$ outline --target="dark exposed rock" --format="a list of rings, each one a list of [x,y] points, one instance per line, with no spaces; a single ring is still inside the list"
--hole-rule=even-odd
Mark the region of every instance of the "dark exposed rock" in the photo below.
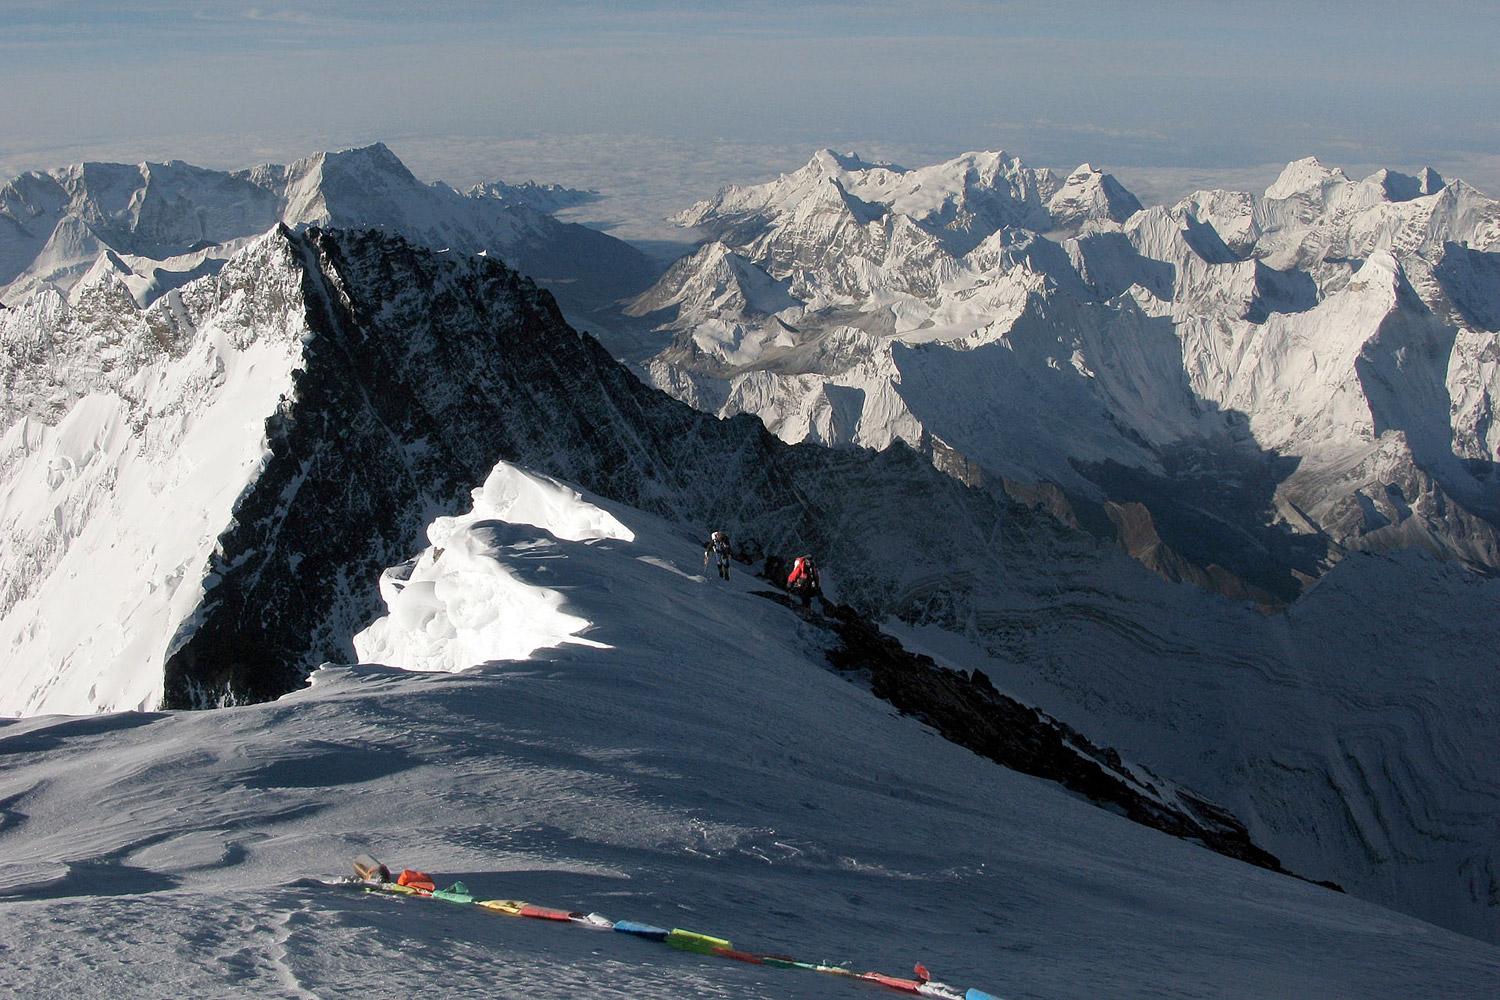
[[[976,669],[968,674],[939,666],[931,657],[907,651],[898,641],[847,605],[824,602],[822,615],[802,611],[803,616],[836,634],[839,643],[826,652],[834,669],[866,678],[874,695],[934,728],[944,738],[1011,769],[1055,782],[1136,822],[1203,845],[1223,855],[1289,875],[1276,857],[1253,843],[1245,826],[1229,811],[1168,781],[1144,779],[1145,769],[1127,767],[1115,749],[1096,746],[1077,730],[998,692],[986,674]],[[794,602],[783,595],[762,592],[763,596],[793,608]]]
[[[1150,510],[1142,503],[1121,504],[1106,500],[1102,507],[1115,526],[1117,541],[1126,553],[1167,580],[1191,583],[1210,592],[1222,593],[1234,599],[1254,601],[1264,607],[1279,607],[1284,602],[1265,590],[1247,584],[1232,572],[1216,564],[1199,568],[1162,541],[1156,529]]]
[[[303,262],[307,321],[313,333],[294,392],[264,424],[272,456],[236,508],[234,524],[220,537],[215,586],[173,644],[166,666],[165,704],[183,708],[270,699],[296,688],[318,663],[352,659],[351,636],[381,611],[376,583],[382,569],[410,558],[435,510],[458,512],[497,460],[510,460],[687,525],[722,527],[734,538],[756,538],[770,551],[808,551],[851,571],[843,593],[863,604],[895,611],[911,598],[909,579],[937,580],[985,560],[1006,525],[1032,535],[1039,546],[1062,530],[1047,517],[957,483],[904,445],[879,453],[785,445],[750,416],[720,421],[643,384],[594,341],[566,326],[551,297],[495,259],[427,251],[386,232],[338,233],[314,230],[281,233]]]

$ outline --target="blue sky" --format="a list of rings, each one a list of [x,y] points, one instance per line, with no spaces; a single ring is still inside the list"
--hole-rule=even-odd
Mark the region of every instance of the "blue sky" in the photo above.
[[[1478,182],[1500,177],[1500,16],[1489,2],[1399,3],[1388,0],[1161,0],[1157,2],[783,2],[740,0],[710,5],[656,0],[527,3],[438,0],[420,5],[373,0],[299,4],[148,0],[0,0],[0,166],[11,172],[81,158],[182,158],[224,168],[382,139],[408,158],[481,174],[492,165],[457,161],[453,150],[497,143],[524,161],[523,144],[591,136],[577,148],[599,150],[594,170],[605,177],[613,138],[636,150],[726,143],[754,162],[800,161],[821,145],[927,160],[977,148],[1004,148],[1035,164],[1067,168],[1087,160],[1127,176],[1151,168],[1231,172],[1316,154],[1328,164],[1414,166],[1428,163]]]

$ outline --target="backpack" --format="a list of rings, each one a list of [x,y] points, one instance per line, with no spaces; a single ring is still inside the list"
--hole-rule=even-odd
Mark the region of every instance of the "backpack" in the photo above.
[[[803,589],[814,590],[818,587],[817,569],[813,560],[810,556],[804,555],[796,559],[788,579],[788,587],[794,591]]]

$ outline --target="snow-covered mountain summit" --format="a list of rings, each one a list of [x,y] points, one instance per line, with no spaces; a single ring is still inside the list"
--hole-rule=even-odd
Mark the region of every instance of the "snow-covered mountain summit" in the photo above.
[[[548,201],[567,201],[571,194],[553,186],[479,186],[465,196],[444,184],[422,184],[385,145],[379,143],[361,148],[317,153],[286,166],[266,165],[233,172],[208,170],[177,161],[164,164],[84,163],[52,171],[27,173],[0,188],[0,299],[11,305],[45,286],[65,292],[106,252],[112,252],[127,272],[127,284],[142,305],[171,288],[215,269],[238,248],[276,224],[388,229],[435,249],[491,253],[554,290],[569,313],[581,321],[600,306],[646,287],[657,270],[635,249],[600,232],[551,218]]]
[[[1500,395],[1495,343],[1500,321],[1500,204],[1429,170],[1412,177],[1386,170],[1356,182],[1312,159],[1292,163],[1264,194],[1201,191],[1173,206],[1145,209],[1114,180],[1085,164],[1064,181],[999,154],[974,154],[917,171],[871,164],[823,151],[804,168],[767,184],[727,190],[677,217],[712,234],[717,244],[680,263],[630,308],[671,341],[646,365],[651,382],[712,413],[754,412],[783,439],[878,448],[903,439],[966,478],[1034,497],[1037,483],[1069,493],[1071,517],[1106,527],[1121,504],[1137,504],[1188,575],[1285,600],[1350,549],[1415,545],[1486,570],[1500,569],[1500,425],[1490,418]]]

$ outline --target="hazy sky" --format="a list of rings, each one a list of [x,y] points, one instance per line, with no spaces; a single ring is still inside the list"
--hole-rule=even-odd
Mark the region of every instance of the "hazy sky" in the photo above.
[[[665,0],[574,2],[334,0],[323,3],[139,0],[0,0],[0,168],[6,175],[83,158],[184,159],[220,168],[293,158],[316,150],[384,140],[424,177],[461,182],[531,176],[608,186],[612,175],[650,173],[640,159],[659,154],[684,183],[710,183],[681,200],[709,194],[720,180],[754,180],[797,165],[822,145],[917,163],[979,148],[1003,148],[1034,164],[1068,168],[1087,160],[1149,188],[1154,167],[1166,178],[1275,175],[1270,165],[1309,155],[1349,168],[1438,166],[1500,196],[1500,11],[1491,0],[1414,3],[1389,0],[1171,0],[1120,2],[789,2],[737,0],[709,5]]]

